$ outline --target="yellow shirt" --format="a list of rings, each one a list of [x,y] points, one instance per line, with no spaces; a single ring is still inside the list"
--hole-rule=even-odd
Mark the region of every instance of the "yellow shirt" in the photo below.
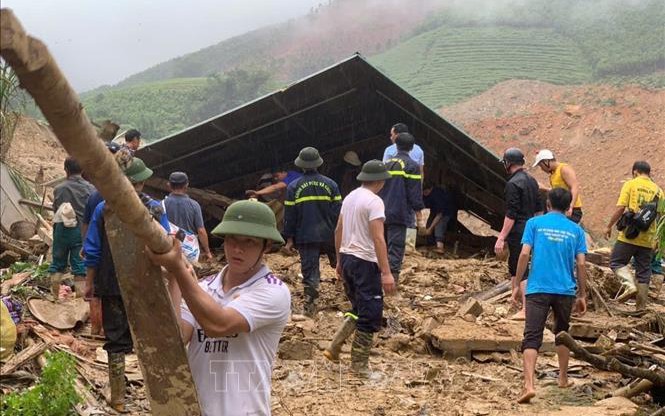
[[[550,176],[550,184],[552,189],[557,188],[562,188],[570,191],[570,187],[568,185],[565,181],[562,174],[562,170],[564,166],[568,165],[564,163],[560,163],[555,170]],[[576,200],[573,206],[575,208],[581,208],[582,204],[580,195],[578,195]]]
[[[634,212],[638,212],[643,204],[652,202],[657,193],[660,200],[664,199],[663,191],[647,176],[639,176],[631,180],[625,182],[621,190],[617,206],[623,206]],[[627,243],[643,247],[653,248],[655,239],[656,229],[656,221],[654,221],[650,228],[646,231],[641,232],[635,239],[627,239],[622,231],[619,233],[618,240]]]

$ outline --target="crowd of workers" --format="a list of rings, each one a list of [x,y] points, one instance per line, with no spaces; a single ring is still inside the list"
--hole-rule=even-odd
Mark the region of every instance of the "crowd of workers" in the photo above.
[[[300,170],[280,171],[265,179],[256,190],[247,191],[248,200],[231,203],[212,235],[223,237],[226,265],[220,272],[199,281],[193,278],[192,261],[213,258],[199,204],[187,196],[188,176],[183,172],[173,172],[169,177],[170,194],[160,202],[141,192],[152,171],[133,154],[140,144],[140,132],[129,130],[124,147],[109,143],[109,150],[117,155],[131,155],[123,170],[149,211],[168,233],[182,231],[169,254],[149,253],[152,260],[165,269],[173,304],[179,307],[178,319],[204,414],[235,414],[240,406],[250,414],[270,414],[271,368],[281,335],[291,313],[290,289],[265,265],[264,256],[276,244],[284,244],[286,252],[299,252],[303,283],[304,315],[316,318],[320,281],[320,255],[326,254],[351,305],[323,356],[338,363],[343,343],[352,336],[351,369],[360,376],[370,376],[369,360],[374,334],[381,329],[384,297],[398,290],[408,231],[414,228],[436,245],[435,251],[443,254],[446,231],[457,219],[457,198],[448,190],[424,180],[425,155],[406,125],[398,122],[390,130],[391,145],[386,148],[382,160],[361,161],[355,151],[346,152],[342,169],[332,171],[340,183],[318,172],[324,163],[317,149],[308,146],[300,151],[293,164]],[[556,332],[568,330],[571,313],[586,311],[585,256],[587,251],[585,234],[579,224],[583,214],[580,185],[572,167],[557,160],[550,150],[539,151],[534,163],[550,176],[550,186],[542,186],[525,170],[526,157],[519,149],[510,148],[501,159],[508,176],[505,191],[505,219],[494,249],[499,256],[508,250],[508,271],[512,281],[514,305],[522,304],[514,319],[525,320],[523,345],[525,388],[518,402],[527,403],[535,394],[533,374],[549,309],[554,311]],[[81,175],[81,167],[70,157],[65,162],[66,180],[55,188],[56,219],[51,269],[55,285],[69,262],[73,275],[86,278],[85,297],[99,305],[109,360],[111,403],[118,411],[124,407],[124,356],[133,350],[132,340],[104,225],[106,206],[101,196]],[[631,289],[629,263],[634,258],[637,280],[629,294],[636,294],[638,310],[646,307],[655,239],[655,223],[642,221],[646,211],[663,199],[663,192],[650,178],[650,166],[641,160],[632,166],[633,179],[623,185],[614,215],[607,226],[608,237],[617,221],[621,229],[611,255],[611,267]],[[568,387],[566,372],[569,352],[565,346],[557,345],[560,367],[559,386]],[[283,200],[284,220],[280,227],[273,208],[258,200]],[[233,385],[217,386],[217,374],[238,373]],[[424,217],[423,209],[429,208],[429,218]],[[541,192],[548,193],[545,204]]]

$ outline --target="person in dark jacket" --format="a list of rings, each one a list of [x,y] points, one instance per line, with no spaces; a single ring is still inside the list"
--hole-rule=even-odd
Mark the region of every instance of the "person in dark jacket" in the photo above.
[[[525,160],[524,154],[518,148],[509,148],[505,152],[501,160],[509,177],[505,187],[505,214],[504,223],[495,245],[495,251],[496,255],[502,255],[507,244],[509,250],[508,269],[512,280],[516,276],[518,259],[522,248],[522,238],[527,220],[543,212],[543,205],[539,195],[539,186],[537,181],[524,170]],[[522,303],[521,310],[511,318],[517,320],[524,320],[526,303],[525,292],[528,274],[528,269],[523,275],[524,277],[520,285]]]
[[[390,269],[397,284],[404,256],[406,233],[407,228],[412,221],[412,212],[416,211],[417,227],[423,229],[424,225],[421,209],[424,209],[420,167],[408,154],[413,148],[416,139],[409,133],[401,133],[396,137],[397,154],[385,163],[391,176],[379,194],[384,202],[386,218],[385,223],[385,231],[389,257]]]
[[[93,213],[84,244],[84,249],[86,254],[85,263],[87,270],[85,295],[86,301],[96,297],[101,299],[102,315],[102,324],[106,337],[106,341],[103,347],[108,353],[109,377],[111,389],[111,406],[116,410],[120,411],[124,409],[125,382],[124,375],[124,362],[126,353],[131,353],[133,345],[128,322],[115,271],[115,267],[106,233],[104,219],[107,204],[103,201],[98,204]],[[142,201],[166,231],[170,229],[167,217],[160,203],[141,193],[146,180],[152,176],[152,170],[146,167],[141,159],[133,158],[131,163],[124,172],[140,196]]]
[[[457,213],[458,209],[454,192],[447,189],[443,189],[431,183],[425,183],[423,190],[423,198],[425,206],[430,209],[429,216],[426,225],[427,226],[426,235],[431,236],[433,235],[436,246],[435,253],[444,254],[444,239],[446,231],[457,222]]]
[[[299,155],[295,161],[295,165],[303,170],[304,176],[288,185],[285,203],[285,213],[284,234],[287,240],[286,249],[291,251],[295,245],[300,255],[304,289],[304,314],[312,318],[316,312],[316,303],[319,295],[320,271],[319,258],[322,251],[327,255],[332,267],[336,268],[336,259],[334,243],[334,232],[341,206],[342,198],[337,185],[332,179],[320,174],[317,170],[323,163],[318,150],[312,147],[306,147],[300,151]]]

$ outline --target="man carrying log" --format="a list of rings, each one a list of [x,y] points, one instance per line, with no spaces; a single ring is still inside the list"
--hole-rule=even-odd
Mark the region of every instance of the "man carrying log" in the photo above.
[[[98,204],[93,213],[84,244],[84,249],[86,254],[85,263],[87,270],[85,296],[88,301],[97,296],[101,301],[102,317],[102,324],[106,338],[104,349],[108,352],[109,381],[111,390],[110,405],[117,411],[124,411],[125,381],[124,374],[125,354],[133,352],[133,344],[128,321],[116,274],[115,267],[106,231],[104,216],[107,209],[106,202],[102,202]],[[146,180],[152,176],[152,170],[146,167],[143,161],[138,158],[134,158],[124,172],[145,205],[165,230],[169,231],[169,223],[160,203],[141,193]]]
[[[270,415],[271,370],[279,341],[290,314],[290,293],[288,287],[264,265],[264,254],[268,252],[274,242],[284,244],[283,239],[277,229],[275,215],[266,204],[256,201],[237,201],[228,207],[221,223],[211,233],[224,237],[224,250],[228,265],[218,273],[203,279],[200,283],[193,277],[188,264],[181,254],[179,241],[175,244],[170,252],[160,255],[151,253],[152,260],[167,269],[174,278],[169,284],[173,305],[180,306],[178,313],[183,341],[188,344],[189,360],[204,416],[244,414]]]
[[[556,188],[548,193],[548,214],[530,219],[526,223],[522,239],[522,248],[518,262],[516,275],[513,279],[512,302],[516,305],[519,301],[520,283],[532,258],[531,270],[526,288],[526,314],[524,334],[522,345],[524,368],[524,389],[517,403],[528,403],[535,395],[534,377],[538,351],[542,344],[543,334],[549,311],[552,309],[555,321],[554,332],[568,331],[572,308],[582,315],[586,310],[586,279],[585,256],[587,251],[584,231],[581,227],[568,219],[565,215],[572,200],[571,192],[562,188]],[[559,361],[559,387],[564,388],[569,387],[567,371],[570,352],[566,346],[556,342],[556,349]],[[576,265],[577,276],[577,285],[574,270]]]

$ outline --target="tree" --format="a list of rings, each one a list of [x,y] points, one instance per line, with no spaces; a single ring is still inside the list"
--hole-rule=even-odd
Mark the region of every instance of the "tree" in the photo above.
[[[20,112],[24,107],[25,103],[25,97],[21,91],[19,86],[19,82],[17,77],[11,68],[4,60],[0,60],[0,161],[4,161],[14,136],[15,128],[19,118]]]

